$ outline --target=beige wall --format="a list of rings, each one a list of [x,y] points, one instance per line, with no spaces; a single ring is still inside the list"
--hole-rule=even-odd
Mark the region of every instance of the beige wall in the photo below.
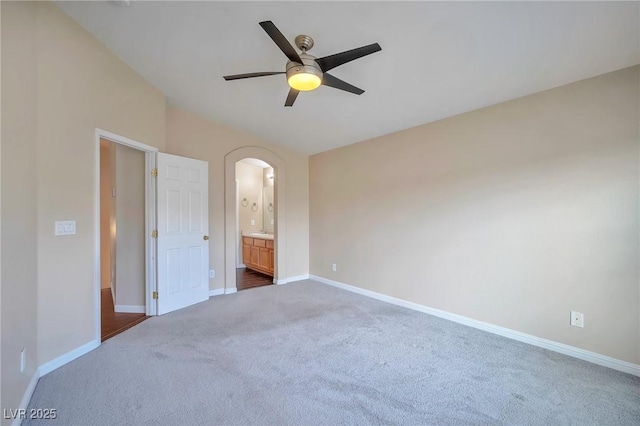
[[[258,232],[263,229],[262,201],[263,181],[263,168],[242,162],[236,163],[236,177],[239,187],[239,201],[246,198],[249,204],[245,207],[239,202],[238,208],[239,224],[238,223],[239,231],[245,233],[254,232]],[[253,203],[256,203],[257,210],[253,212],[252,207]],[[255,225],[251,225],[251,220],[254,220]]]
[[[1,217],[2,250],[1,271],[2,292],[1,319],[1,409],[18,408],[29,382],[37,367],[37,257],[36,178],[35,174],[37,135],[36,123],[37,115],[37,66],[35,29],[37,8],[34,4],[26,4],[2,2],[0,6],[1,12],[2,97],[1,101],[2,117],[2,129],[1,188],[2,196]],[[20,350],[26,348],[26,370],[20,374]],[[3,417],[2,424],[7,426],[11,422]],[[53,222],[48,231],[53,232]]]
[[[210,281],[210,289],[224,288],[225,284],[225,155],[240,147],[261,147],[271,151],[281,158],[286,165],[286,229],[285,270],[282,276],[291,277],[308,274],[309,269],[308,232],[309,216],[308,193],[308,157],[290,150],[270,144],[253,135],[235,130],[224,125],[212,122],[190,113],[174,108],[167,108],[167,135],[167,152],[174,154],[195,158],[209,162],[210,267],[216,270],[216,277]],[[235,241],[230,252],[235,253]]]
[[[115,201],[116,223],[116,272],[115,311],[119,312],[119,306],[145,306],[145,173],[145,156],[144,152],[115,143],[115,166],[116,196]]]
[[[31,6],[14,6],[18,8],[36,7],[35,46],[28,46],[37,63],[37,163],[30,173],[36,173],[37,195],[37,233],[38,299],[30,298],[30,304],[37,303],[38,335],[38,365],[44,364],[96,338],[96,308],[94,303],[95,245],[96,224],[94,211],[97,149],[94,129],[101,128],[164,150],[165,100],[162,94],[144,80],[50,2],[44,2]],[[54,237],[53,231],[54,220],[77,220],[77,234],[69,237]]]
[[[310,253],[312,274],[635,363],[640,363],[639,290],[639,67],[634,67],[310,157]],[[585,313],[585,329],[569,326],[570,309]],[[332,272],[331,263],[337,263],[338,272]]]

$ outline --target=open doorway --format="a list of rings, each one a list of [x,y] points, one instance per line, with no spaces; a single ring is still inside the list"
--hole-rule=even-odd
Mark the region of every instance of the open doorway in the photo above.
[[[262,160],[254,158],[245,158],[235,163],[236,179],[236,260],[237,265],[236,274],[236,287],[238,291],[274,284],[275,254],[275,227],[276,207],[274,197],[274,190],[276,181],[274,168],[268,163]]]
[[[100,285],[101,341],[104,341],[141,322],[146,318],[146,264],[145,241],[145,164],[146,160],[144,152],[100,137]]]
[[[238,213],[237,204],[238,200],[236,180],[236,163],[246,158],[256,158],[267,162],[274,170],[274,274],[273,283],[278,284],[284,284],[288,282],[287,277],[286,257],[287,249],[287,213],[287,193],[285,189],[287,180],[287,168],[283,159],[273,152],[264,148],[252,146],[236,148],[225,155],[224,206],[225,229],[224,236],[224,261],[225,269],[224,278],[225,282],[224,293],[229,294],[237,291],[236,283],[238,262],[239,257],[238,253]]]

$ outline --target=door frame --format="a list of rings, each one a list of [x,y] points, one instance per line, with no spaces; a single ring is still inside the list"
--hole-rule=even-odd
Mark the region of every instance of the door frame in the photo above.
[[[145,153],[145,255],[145,315],[154,316],[157,312],[157,306],[153,298],[153,294],[156,290],[156,247],[155,240],[151,236],[156,224],[156,184],[150,172],[156,168],[156,158],[157,148],[96,127],[94,145],[95,149],[94,200],[94,295],[95,327],[94,331],[97,342],[101,342],[101,314],[100,237],[100,138],[141,151]]]

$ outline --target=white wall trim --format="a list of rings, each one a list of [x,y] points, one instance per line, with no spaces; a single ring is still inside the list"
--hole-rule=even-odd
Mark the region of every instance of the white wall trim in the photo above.
[[[36,369],[33,374],[22,398],[20,404],[17,408],[21,410],[26,410],[32,397],[34,391],[40,377],[39,370],[40,369]],[[16,418],[11,422],[12,426],[20,426],[22,422],[22,419]]]
[[[213,296],[224,295],[225,293],[225,291],[222,287],[221,289],[217,289],[211,290],[209,292],[209,297],[215,297]]]
[[[40,366],[38,370],[40,378],[49,373],[66,364],[95,349],[100,346],[100,340],[96,339],[87,343],[48,362]]]
[[[239,184],[239,180],[236,172],[235,187],[235,204],[236,226],[236,240],[236,258],[237,268],[242,268],[247,266],[243,264],[242,247],[242,240],[240,228],[239,199],[239,191],[240,193]],[[236,170],[237,168],[237,162],[236,164]]]
[[[101,231],[100,220],[101,216],[100,207],[100,183],[101,175],[100,152],[100,138],[103,132],[97,128],[95,132],[94,175],[94,287],[95,287],[93,300],[94,310],[94,336],[98,341],[101,337],[101,292],[102,288],[101,283],[101,247],[100,243]],[[114,287],[111,284],[112,299],[115,303]],[[110,273],[110,281],[113,278]]]
[[[101,137],[120,144],[128,146],[132,148],[148,152],[158,152],[158,148],[148,145],[142,143],[114,133],[109,132],[100,128],[96,128],[96,135],[98,136],[98,140]]]
[[[157,241],[151,235],[153,230],[157,228],[156,188],[156,179],[151,177],[152,170],[156,168],[157,153],[152,151],[145,151],[145,232],[147,237],[145,239],[145,265],[146,271],[145,294],[145,301],[146,315],[151,316],[157,315],[157,299],[153,299],[153,292],[157,290],[157,266],[156,262],[157,256]]]
[[[224,289],[224,294],[232,294],[237,293],[237,287],[232,287]]]
[[[310,279],[310,275],[306,274],[302,275],[290,277],[283,279],[278,280],[274,279],[274,284],[279,285],[285,284],[298,281]]]
[[[114,311],[118,313],[146,313],[146,309],[145,305],[115,305]]]
[[[347,284],[310,274],[310,279],[345,290],[373,298],[382,301],[439,317],[461,324],[519,341],[576,358],[637,376],[640,376],[640,365],[616,359],[611,357],[561,343],[538,337],[510,329],[429,307]]]

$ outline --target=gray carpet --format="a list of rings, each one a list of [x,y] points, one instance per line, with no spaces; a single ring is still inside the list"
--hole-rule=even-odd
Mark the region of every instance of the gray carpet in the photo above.
[[[305,281],[282,286],[270,286],[214,298],[202,304],[147,321],[104,343],[101,347],[40,379],[29,408],[57,408],[58,420],[49,423],[72,425],[152,425],[205,424],[216,425],[287,424],[294,425],[375,424],[640,425],[640,378],[592,364],[311,281]]]

